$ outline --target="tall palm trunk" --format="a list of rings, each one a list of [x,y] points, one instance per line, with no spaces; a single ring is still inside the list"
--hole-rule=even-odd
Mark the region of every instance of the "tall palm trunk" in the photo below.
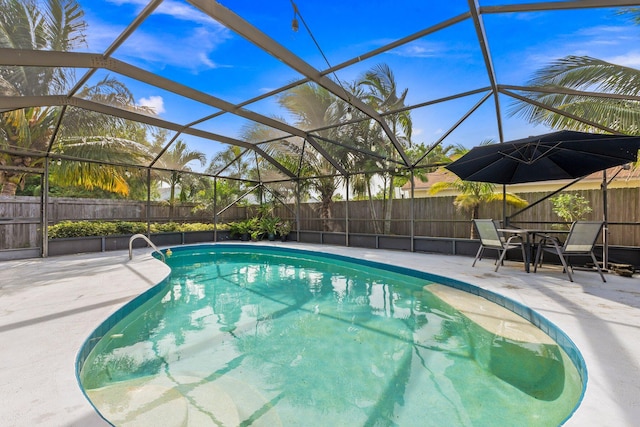
[[[14,174],[9,174],[5,173],[4,181],[2,186],[2,190],[0,192],[0,197],[3,196],[15,196],[18,186],[15,182],[12,181],[12,179],[11,175],[16,175]]]
[[[170,186],[169,209],[169,222],[173,221],[175,202],[175,188],[178,182],[178,176],[176,172],[172,172],[171,178],[170,181]]]
[[[389,181],[388,192],[388,196],[385,205],[385,211],[384,216],[385,220],[384,223],[384,234],[386,235],[391,234],[392,218],[392,208],[394,196],[393,177],[391,177]]]
[[[322,221],[322,227],[323,231],[335,231],[333,222],[332,217],[331,208],[333,201],[331,197],[322,197],[321,201],[320,210],[320,217]]]
[[[378,219],[375,205],[373,201],[373,195],[371,191],[371,185],[368,179],[366,184],[367,192],[370,207],[371,217],[373,222],[374,234],[380,234],[381,232],[380,225]]]

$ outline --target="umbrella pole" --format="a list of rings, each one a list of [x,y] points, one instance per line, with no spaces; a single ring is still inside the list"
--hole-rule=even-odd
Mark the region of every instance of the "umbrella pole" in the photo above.
[[[502,187],[503,192],[502,203],[502,223],[504,227],[508,227],[509,226],[508,222],[506,206],[506,186],[504,183]]]
[[[604,224],[603,229],[603,269],[608,271],[608,222],[607,224],[608,217],[607,184],[608,186],[607,179],[606,170],[603,170],[602,194],[603,196],[603,220]]]

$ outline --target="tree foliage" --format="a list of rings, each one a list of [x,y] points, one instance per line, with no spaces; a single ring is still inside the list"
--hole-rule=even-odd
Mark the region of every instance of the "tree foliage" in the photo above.
[[[569,129],[587,132],[603,132],[591,123],[596,123],[613,130],[632,135],[640,134],[640,102],[633,100],[613,97],[608,95],[635,96],[640,95],[640,70],[611,63],[598,59],[585,56],[568,56],[554,61],[536,72],[528,87],[532,90],[530,98],[541,104],[579,118],[583,121],[564,115],[534,104],[519,100],[514,103],[510,109],[511,115],[519,115],[532,123],[541,124],[558,129]],[[576,90],[584,93],[571,93]]]
[[[129,194],[126,169],[117,164],[137,164],[139,159],[148,156],[145,126],[115,117],[71,107],[64,109],[56,107],[32,107],[0,113],[0,147],[5,150],[0,156],[0,165],[11,167],[0,172],[0,183],[3,195],[14,195],[17,188],[22,187],[30,169],[43,167],[46,153],[89,159],[103,164],[76,162],[56,162],[51,164],[51,179],[53,184],[81,187],[88,189],[98,188],[124,195]],[[87,27],[83,11],[76,0],[48,0],[43,2],[32,0],[0,0],[0,46],[20,49],[66,51],[75,49],[85,44],[85,31]],[[63,67],[13,67],[0,67],[0,94],[8,96],[36,96],[66,93],[74,83],[75,75]],[[151,109],[136,106],[132,93],[118,80],[108,76],[94,85],[82,87],[77,95],[97,102],[151,114]],[[64,111],[64,117],[60,124],[57,140],[53,141],[55,125]]]
[[[562,193],[555,196],[550,199],[553,206],[553,212],[565,221],[569,223],[584,219],[586,215],[590,213],[592,209],[589,205],[589,201],[582,196],[576,193]]]
[[[638,96],[640,92],[640,70],[587,56],[567,56],[555,60],[538,70],[528,84],[530,98],[539,105],[522,100],[515,100],[510,109],[511,115],[519,115],[533,123],[546,125],[556,129],[569,129],[588,132],[602,132],[601,128],[593,125],[594,123],[625,134],[634,135],[640,134],[639,122],[640,116],[640,103],[624,96]],[[623,8],[620,14],[628,14],[636,24],[640,24],[640,7]],[[573,116],[561,114],[544,107],[550,107]]]

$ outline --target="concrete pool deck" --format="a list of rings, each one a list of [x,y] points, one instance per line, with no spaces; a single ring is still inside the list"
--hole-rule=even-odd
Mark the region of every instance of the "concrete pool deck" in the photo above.
[[[169,268],[151,256],[149,248],[136,250],[133,261],[129,261],[127,251],[0,262],[0,397],[0,426],[107,426],[83,395],[75,379],[75,360],[77,352],[91,332],[107,317],[127,302],[169,274]],[[559,269],[546,266],[535,274],[522,271],[521,264],[508,262],[495,274],[493,270],[493,260],[488,258],[471,267],[472,259],[467,257],[292,243],[263,243],[326,252],[408,267],[454,278],[498,293],[530,307],[562,329],[576,344],[585,359],[588,372],[587,390],[582,404],[565,426],[636,426],[640,417],[640,279],[607,274],[607,283],[603,283],[597,273],[576,270],[572,284]]]

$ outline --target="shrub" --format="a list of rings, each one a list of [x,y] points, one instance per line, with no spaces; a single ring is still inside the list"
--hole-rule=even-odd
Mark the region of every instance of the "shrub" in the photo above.
[[[63,221],[59,223],[48,227],[49,239],[81,237],[144,234],[148,231],[146,222],[130,222],[122,221],[112,222],[90,221]],[[201,231],[212,231],[216,229],[215,224],[205,223],[179,223],[172,222],[163,224],[157,223],[150,224],[150,233],[178,232]],[[217,230],[225,230],[229,228],[229,224],[217,224]]]
[[[146,233],[147,228],[145,223],[137,222],[129,222],[119,221],[115,223],[116,227],[116,233],[125,235],[126,234],[142,234]]]
[[[565,221],[570,223],[584,219],[586,215],[593,211],[589,205],[589,201],[582,196],[576,193],[562,193],[550,199],[553,205],[553,212]]]
[[[117,228],[115,223],[101,222],[79,221],[75,222],[69,221],[64,221],[48,227],[49,238],[66,238],[73,237],[96,236],[110,235],[117,234]]]
[[[232,238],[240,238],[244,235],[255,235],[257,239],[257,233],[260,231],[259,226],[259,220],[256,216],[242,221],[235,222],[229,223],[229,228]]]
[[[186,232],[191,231],[214,231],[216,228],[214,224],[204,223],[185,223],[180,225],[180,231]],[[227,224],[218,224],[217,229],[222,230],[227,228]]]
[[[166,223],[162,223],[152,224],[151,225],[150,229],[151,233],[156,233],[175,232],[180,231],[179,228],[179,224],[174,222],[170,222]]]

